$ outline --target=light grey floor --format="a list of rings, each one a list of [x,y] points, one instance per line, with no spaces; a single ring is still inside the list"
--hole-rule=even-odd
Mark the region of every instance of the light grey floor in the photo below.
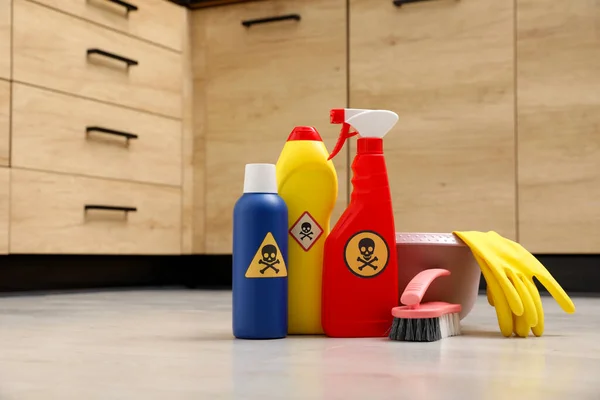
[[[391,342],[385,339],[330,339],[319,337],[296,337],[273,341],[239,341],[231,338],[230,292],[158,291],[112,292],[0,298],[0,400],[55,399],[65,400],[120,399],[324,399],[363,400],[392,399],[409,400],[464,399],[468,400],[515,399],[600,399],[600,299],[574,298],[578,313],[571,315],[563,314],[551,298],[545,298],[546,334],[543,338],[504,339],[499,334],[493,310],[482,297],[472,312],[463,322],[464,335],[428,344]]]

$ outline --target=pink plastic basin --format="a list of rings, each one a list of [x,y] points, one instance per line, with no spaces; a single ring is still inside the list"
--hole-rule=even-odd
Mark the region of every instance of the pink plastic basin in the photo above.
[[[437,278],[431,285],[423,298],[423,302],[434,301],[444,301],[450,303],[460,304],[462,308],[460,315],[461,320],[467,316],[472,309],[477,299],[481,273],[480,269],[469,248],[458,238],[450,233],[396,233],[396,239],[399,279],[400,296],[412,278],[425,269],[440,268],[449,270],[452,275]]]

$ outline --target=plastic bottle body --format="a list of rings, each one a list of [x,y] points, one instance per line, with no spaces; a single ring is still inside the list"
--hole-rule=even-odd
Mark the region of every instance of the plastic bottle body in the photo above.
[[[357,143],[359,151],[352,165],[353,175],[352,181],[353,189],[350,204],[326,240],[324,257],[322,311],[322,323],[326,335],[333,337],[385,337],[393,321],[391,309],[398,305],[398,275],[396,255],[394,218],[391,197],[381,139],[375,138],[360,138]]]
[[[337,189],[338,185],[336,172],[332,162],[327,160],[328,152],[322,141],[297,140],[286,143],[277,164],[278,191],[288,206],[289,250],[288,334],[323,334],[321,319],[322,274],[324,243],[330,231],[330,218],[337,199]]]
[[[287,234],[288,216],[287,207],[284,201],[277,193],[245,193],[239,199],[234,207],[233,226],[233,269],[232,273],[233,309],[233,332],[235,337],[246,339],[273,339],[286,337],[288,312],[287,306],[288,286],[287,270],[288,252]],[[270,253],[263,259],[262,250],[266,243],[272,245],[274,240],[278,248],[274,254]],[[283,276],[275,276],[275,270],[279,271]]]

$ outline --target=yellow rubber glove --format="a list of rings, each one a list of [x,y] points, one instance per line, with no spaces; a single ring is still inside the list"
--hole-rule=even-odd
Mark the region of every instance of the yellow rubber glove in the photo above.
[[[549,292],[565,312],[570,313],[575,312],[575,306],[567,294],[546,269],[535,257],[519,244],[501,236],[495,232],[483,232],[470,231],[466,232],[453,232],[470,248],[482,271],[488,287],[487,295],[489,304],[495,307],[500,328],[503,335],[509,337],[513,332],[518,336],[527,338],[530,328],[535,336],[542,336],[544,329],[544,315],[541,298],[533,280],[534,275]]]
[[[488,272],[486,280],[487,284],[487,290],[488,302],[495,307],[496,312],[501,332],[506,337],[511,336],[513,332],[518,336],[523,337],[527,337],[529,333],[530,328],[533,328],[535,332],[543,331],[543,309],[540,313],[536,308],[537,323],[534,328],[527,323],[527,318],[533,318],[536,316],[531,316],[523,310],[523,314],[519,316],[514,314],[511,310],[505,295],[496,279],[492,274]],[[486,263],[482,260],[479,260],[480,263]]]

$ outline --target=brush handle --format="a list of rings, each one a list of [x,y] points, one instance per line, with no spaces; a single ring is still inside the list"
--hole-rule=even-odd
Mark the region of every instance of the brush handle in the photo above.
[[[437,277],[450,275],[450,271],[443,269],[427,269],[416,275],[407,285],[400,299],[401,303],[407,306],[416,308],[420,304],[422,299],[430,285]]]

